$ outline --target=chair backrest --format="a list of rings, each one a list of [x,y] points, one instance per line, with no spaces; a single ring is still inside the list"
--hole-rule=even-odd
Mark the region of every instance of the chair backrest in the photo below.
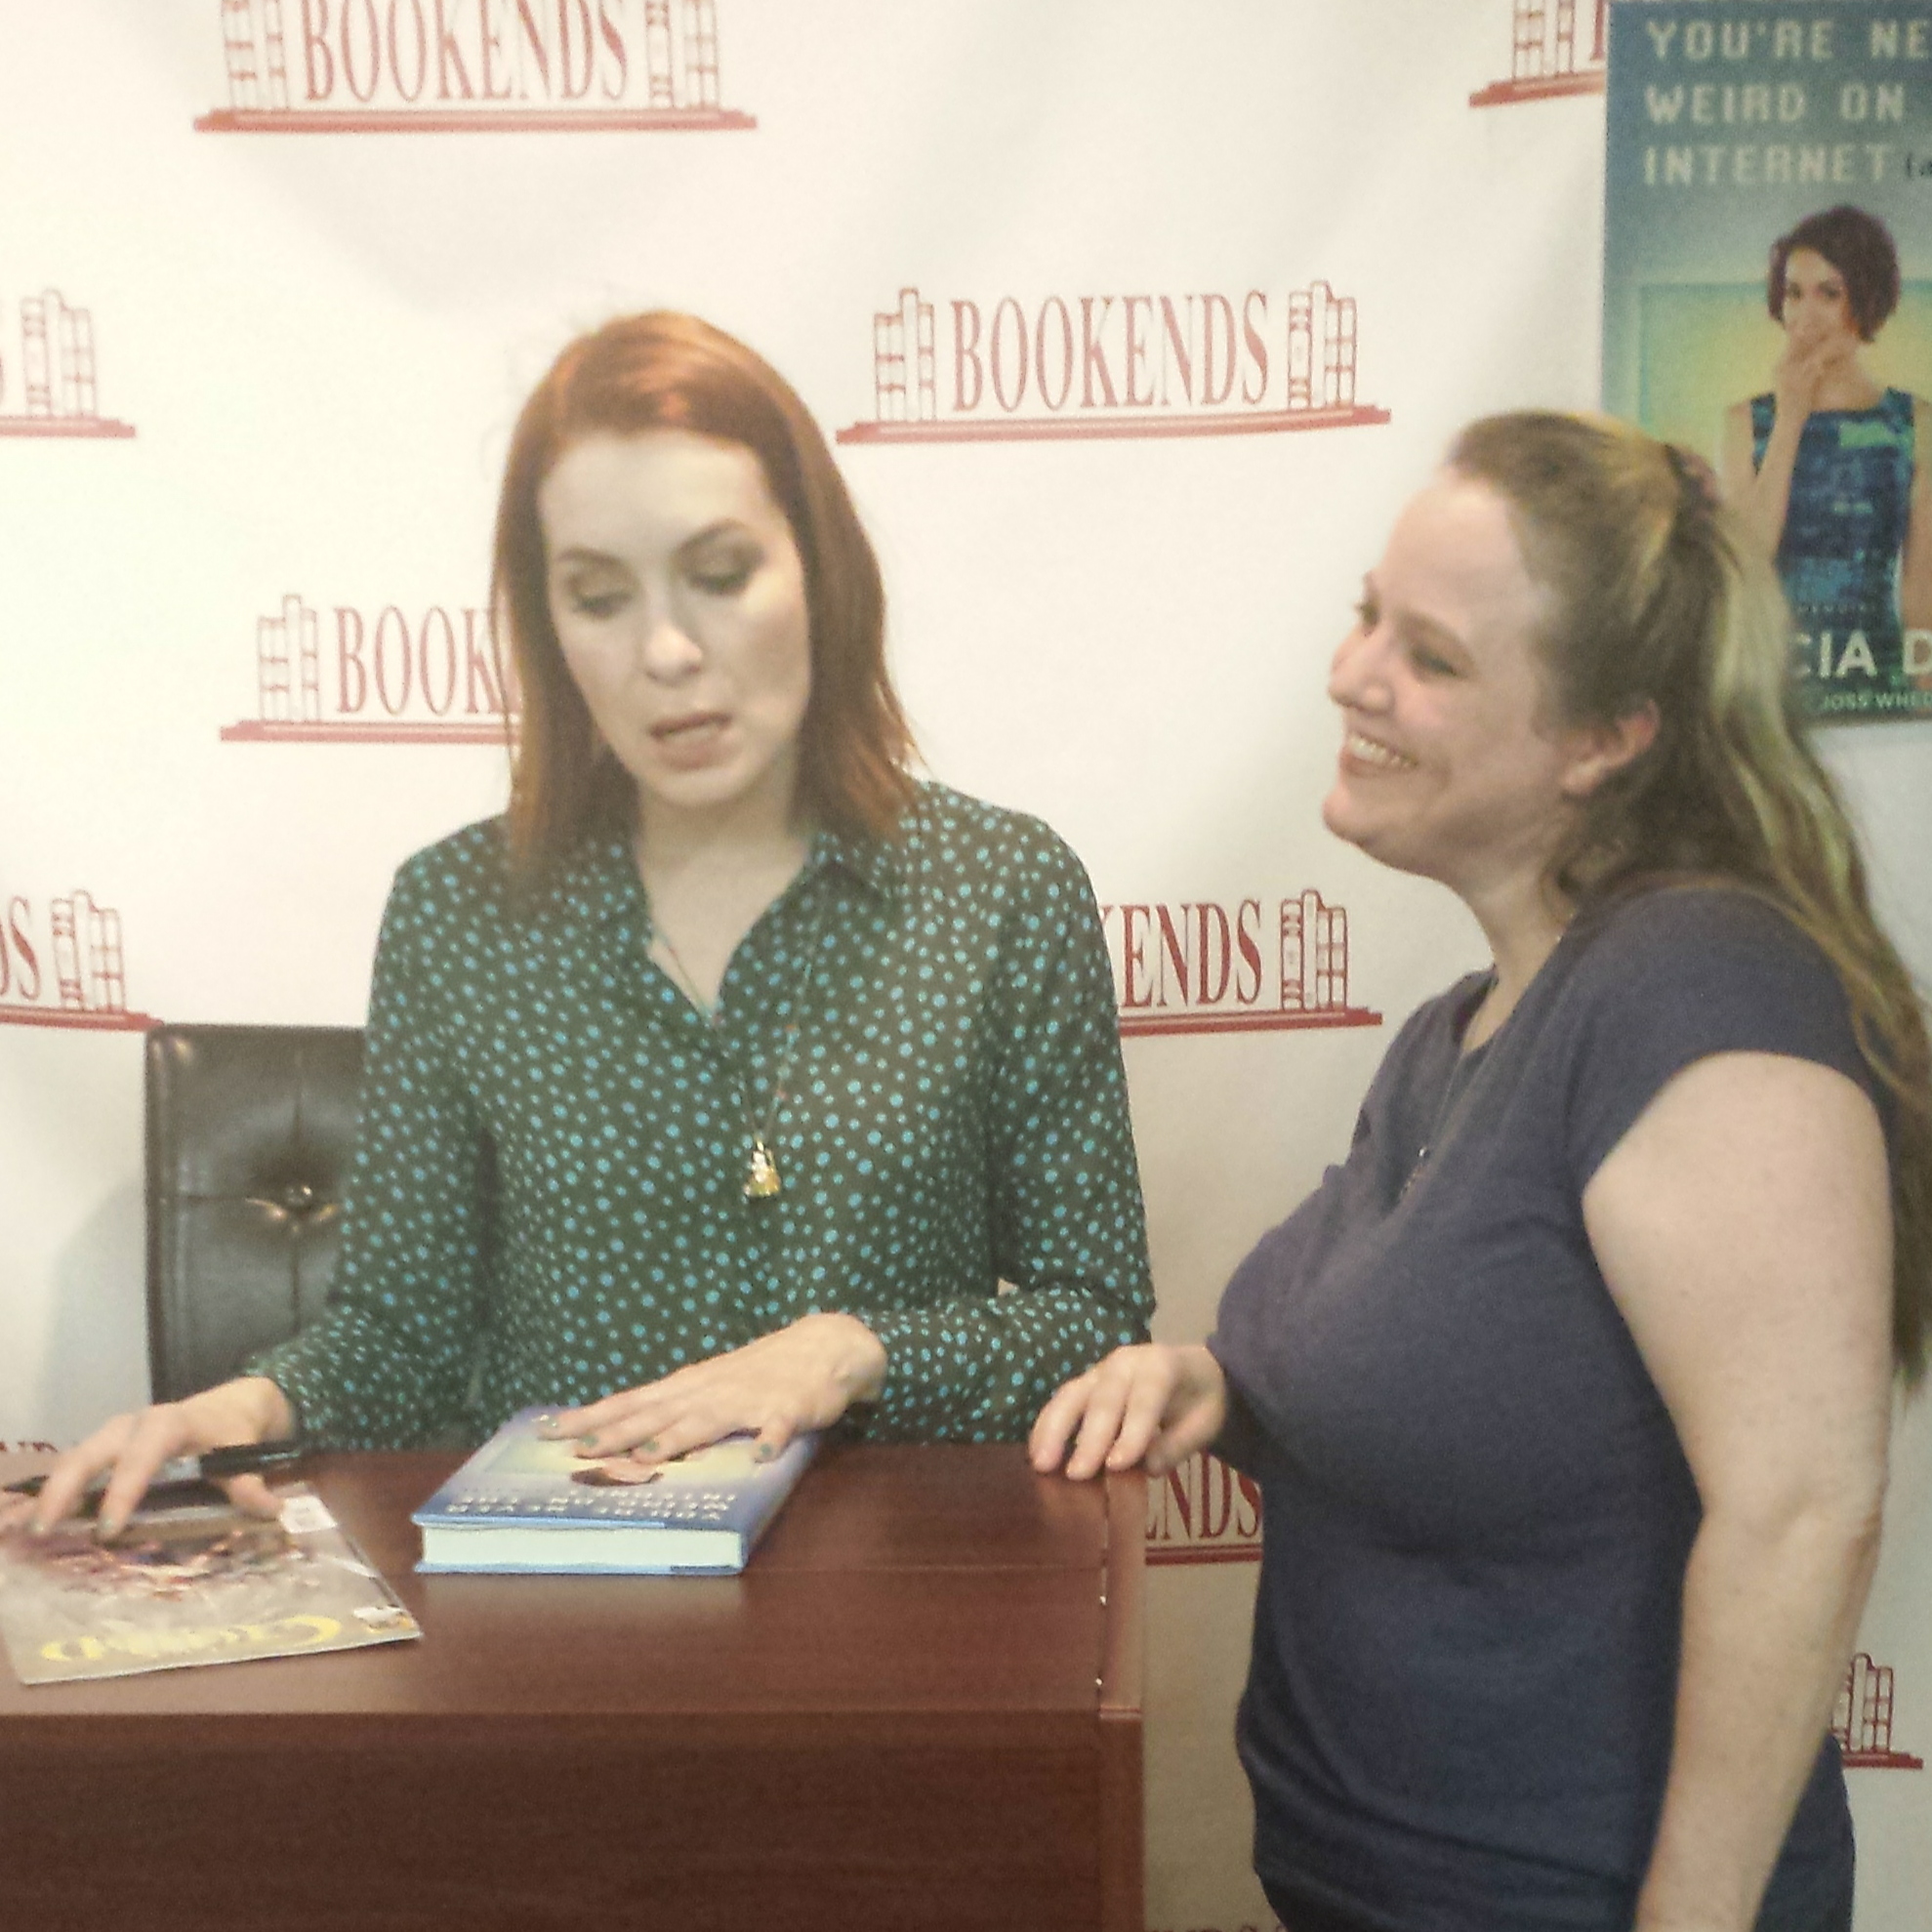
[[[363,1037],[360,1028],[165,1025],[147,1034],[145,1047],[147,1289],[150,1368],[154,1400],[174,1400],[230,1377],[252,1354],[297,1333],[323,1305],[338,1245],[342,1192],[357,1126]]]

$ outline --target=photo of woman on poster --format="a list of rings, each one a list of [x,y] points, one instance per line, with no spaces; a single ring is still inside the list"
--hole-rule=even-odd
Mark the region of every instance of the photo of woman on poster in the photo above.
[[[1797,634],[1794,656],[1820,715],[1850,715],[1911,711],[1913,690],[1932,691],[1932,484],[1916,454],[1929,431],[1927,399],[1876,380],[1861,354],[1898,307],[1902,282],[1896,246],[1884,223],[1861,208],[1843,204],[1807,217],[1771,245],[1766,305],[1787,335],[1769,391],[1734,405],[1726,415],[1723,466],[1725,493],[1776,558]]]

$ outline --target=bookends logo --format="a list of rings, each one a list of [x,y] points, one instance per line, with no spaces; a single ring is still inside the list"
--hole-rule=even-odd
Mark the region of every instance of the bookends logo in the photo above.
[[[1108,904],[1101,907],[1103,929],[1114,969],[1120,1030],[1124,1036],[1377,1026],[1382,1015],[1350,1003],[1348,927],[1345,908],[1327,905],[1312,887],[1270,908],[1258,897],[1226,904],[1215,902]]]
[[[50,902],[44,926],[31,900],[17,894],[0,905],[0,1023],[105,1030],[144,1030],[158,1023],[152,1015],[128,1007],[120,917],[114,909],[97,904],[85,890]]]
[[[719,131],[752,129],[754,117],[721,104],[717,0],[205,0],[219,9],[229,103],[195,120],[197,131],[223,133]]]
[[[1259,1561],[1261,1534],[1261,1492],[1254,1479],[1238,1472],[1208,1452],[1202,1450],[1148,1484],[1144,1542],[1147,1563],[1154,1566]]]
[[[20,302],[18,348],[10,343],[0,349],[0,436],[127,438],[136,434],[133,426],[99,413],[93,321],[89,310],[68,306],[57,289]]]
[[[1831,1727],[1847,1768],[1922,1770],[1923,1758],[1893,1748],[1894,1669],[1889,1665],[1877,1665],[1867,1652],[1854,1655],[1835,1703]]]
[[[325,647],[323,613],[289,594],[276,614],[258,617],[256,629],[257,716],[221,728],[222,741],[248,743],[351,743],[510,745],[515,718],[515,697],[486,610],[468,605],[454,612],[434,604],[414,620],[393,603],[372,616],[352,605],[336,605],[328,614]]]
[[[1357,306],[1318,280],[1280,297],[1255,288],[1240,293],[1050,295],[1031,305],[1015,297],[949,300],[941,347],[935,307],[911,286],[901,290],[897,308],[874,314],[873,328],[874,416],[837,431],[840,444],[1218,435],[1330,429],[1387,423],[1388,411],[1357,400]]]
[[[1605,85],[1607,0],[1512,0],[1512,42],[1509,74],[1469,96],[1471,106],[1508,105],[1561,95],[1601,92]],[[1590,14],[1581,46],[1579,13]]]

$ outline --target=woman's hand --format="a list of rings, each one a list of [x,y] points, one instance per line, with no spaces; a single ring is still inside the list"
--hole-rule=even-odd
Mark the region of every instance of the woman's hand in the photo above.
[[[1031,1433],[1029,1451],[1034,1467],[1044,1474],[1057,1468],[1065,1457],[1065,1474],[1077,1481],[1140,1465],[1159,1476],[1214,1440],[1226,1420],[1227,1405],[1225,1377],[1218,1362],[1204,1344],[1173,1345],[1154,1343],[1118,1348],[1092,1369],[1064,1384],[1044,1406]]]
[[[548,1429],[553,1437],[574,1437],[586,1457],[607,1458],[628,1452],[635,1463],[652,1465],[737,1432],[754,1432],[761,1459],[775,1456],[798,1432],[830,1426],[855,1402],[877,1397],[888,1364],[884,1346],[864,1324],[848,1314],[817,1312],[737,1349],[677,1371],[661,1379],[555,1416]]]
[[[1802,433],[1830,374],[1845,369],[1843,346],[1789,334],[1772,373],[1773,421],[1760,453],[1757,446],[1750,403],[1740,403],[1727,410],[1720,463],[1723,496],[1755,533],[1766,555],[1775,558],[1783,540]]]
[[[1818,405],[1819,392],[1834,366],[1844,361],[1842,345],[1834,345],[1830,339],[1808,342],[1789,336],[1773,371],[1772,385],[1775,403],[1775,423],[1788,423],[1793,431],[1799,430]]]
[[[14,1519],[29,1514],[35,1528],[45,1530],[75,1511],[91,1479],[103,1470],[111,1472],[98,1515],[99,1534],[107,1539],[121,1531],[161,1465],[175,1458],[228,1446],[265,1441],[289,1434],[295,1425],[292,1412],[278,1385],[264,1377],[242,1377],[175,1403],[161,1404],[115,1417],[60,1459],[31,1506],[9,1511]],[[232,1502],[249,1513],[273,1517],[280,1506],[262,1475],[250,1474],[226,1480],[223,1485]]]

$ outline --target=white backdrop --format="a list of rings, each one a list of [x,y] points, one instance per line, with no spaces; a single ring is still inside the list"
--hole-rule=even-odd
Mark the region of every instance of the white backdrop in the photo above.
[[[1589,10],[1520,0],[0,0],[0,1440],[66,1442],[105,1411],[144,1399],[139,1025],[160,1018],[359,1022],[380,903],[402,856],[504,800],[480,626],[495,475],[519,398],[567,336],[623,308],[680,306],[743,334],[792,378],[830,432],[886,569],[895,671],[931,769],[956,786],[1042,813],[1082,852],[1109,910],[1166,1336],[1200,1336],[1230,1266],[1337,1155],[1390,1025],[1480,956],[1476,931],[1446,894],[1375,869],[1319,826],[1335,743],[1323,673],[1394,509],[1465,418],[1514,404],[1590,405],[1597,389],[1602,113]],[[1225,1931],[1269,1922],[1247,1864],[1249,1807],[1229,1743],[1254,1579],[1252,1505],[1217,1467],[1195,1467],[1152,1497],[1149,1926]],[[1903,1759],[1932,1751],[1932,1430],[1921,1408],[1902,1433],[1888,1545],[1863,1646],[1897,1676],[1888,1766],[1857,1770],[1862,1932],[1919,1932],[1932,1889],[1932,1790]],[[1891,725],[1829,741],[1867,821],[1887,916],[1922,970],[1932,959],[1932,725]],[[921,303],[929,307],[930,388],[921,391]]]

